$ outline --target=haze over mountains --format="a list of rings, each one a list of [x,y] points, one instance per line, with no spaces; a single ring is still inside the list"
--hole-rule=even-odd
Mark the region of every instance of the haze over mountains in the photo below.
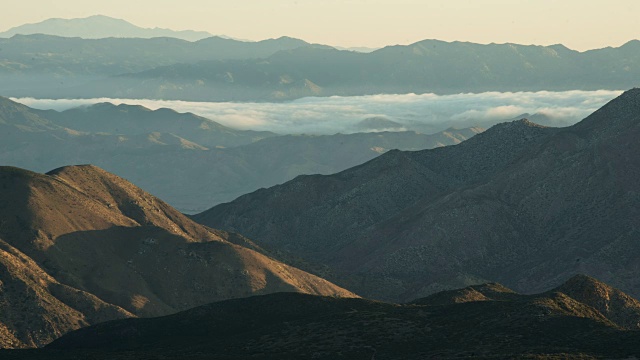
[[[482,131],[478,128],[452,129],[432,135],[421,134],[409,131],[365,133],[345,135],[309,136],[277,136],[273,133],[235,130],[189,113],[180,113],[167,109],[152,111],[141,106],[115,105],[106,103],[59,112],[36,110],[0,97],[0,163],[42,172],[68,164],[95,164],[130,180],[185,212],[193,213],[203,211],[215,204],[232,200],[245,193],[287,181],[301,174],[334,173],[365,162],[391,149],[416,150],[459,143]]]
[[[308,261],[308,268],[366,297],[404,301],[445,289],[489,280],[503,283],[520,291],[541,291],[557,285],[571,274],[584,273],[601,278],[635,295],[640,294],[640,284],[635,270],[637,261],[636,226],[640,220],[637,178],[640,174],[640,164],[637,157],[640,126],[640,88],[626,92],[578,124],[565,128],[546,128],[524,120],[498,125],[456,146],[413,152],[392,151],[360,166],[329,176],[301,176],[285,184],[254,192],[195,216],[196,220],[207,225],[240,232],[266,246]]]
[[[0,75],[3,79],[0,92],[4,96],[32,96],[48,98],[106,97],[192,100],[197,101],[281,101],[310,96],[355,95],[387,93],[445,93],[501,91],[626,89],[636,85],[634,81],[640,74],[640,41],[633,40],[617,48],[608,48],[579,52],[560,45],[546,46],[528,46],[513,44],[480,44],[426,40],[404,46],[390,46],[368,53],[341,51],[326,45],[317,45],[286,37],[255,42],[248,42],[212,37],[193,42],[167,37],[146,39],[130,38],[80,39],[36,34],[20,35],[0,40]],[[93,20],[108,20],[97,16]]]
[[[259,252],[260,248],[241,236],[198,225],[160,200],[120,178],[94,166],[73,166],[57,169],[44,175],[12,167],[0,167],[0,247],[2,311],[0,315],[1,347],[42,346],[70,330],[98,322],[124,317],[165,315],[218,300],[275,292],[289,291],[336,296],[356,296],[350,292],[317,277],[279,262]]]
[[[572,126],[623,92],[606,90],[590,91],[572,90],[564,92],[552,92],[548,91],[505,93],[489,92],[474,94],[469,93],[449,95],[423,94],[384,94],[348,97],[309,97],[288,102],[195,102],[176,100],[125,99],[109,98],[75,99],[49,99],[17,98],[13,100],[36,109],[64,111],[74,107],[89,106],[102,102],[121,104],[139,105],[152,109],[169,108],[181,112],[191,112],[235,129],[270,131],[281,134],[326,134],[379,131],[385,129],[378,127],[362,127],[363,121],[373,118],[381,118],[398,123],[393,130],[411,130],[429,134],[452,128],[481,127],[486,128],[508,120],[526,117],[542,125],[557,127]]]

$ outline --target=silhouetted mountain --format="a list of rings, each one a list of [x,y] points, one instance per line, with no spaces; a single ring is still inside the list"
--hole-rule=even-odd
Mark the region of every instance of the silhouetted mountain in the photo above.
[[[0,332],[11,336],[0,336],[6,343],[0,346],[40,346],[68,331],[85,325],[127,316],[155,316],[168,314],[218,300],[275,292],[290,291],[337,296],[355,295],[324,280],[274,260],[241,244],[250,244],[238,236],[198,225],[160,200],[118,177],[93,166],[73,166],[58,169],[43,175],[12,167],[0,167],[0,262],[3,268],[1,294],[3,310],[0,314]]]
[[[586,359],[609,358],[631,358],[640,354],[640,333],[619,327],[608,317],[589,305],[559,291],[531,296],[516,294],[495,283],[470,290],[498,289],[498,293],[510,296],[498,299],[485,299],[438,305],[425,305],[420,301],[405,306],[358,299],[340,299],[297,294],[275,294],[214,303],[163,318],[113,321],[75,331],[57,340],[42,350],[14,351],[0,353],[18,359],[78,359],[82,358],[103,359],[153,358],[176,359],[237,359],[241,358],[286,359],[316,358],[321,359],[454,359],[466,358],[483,359],[528,358],[533,359],[575,358]],[[595,281],[595,286],[586,290],[602,301],[608,300],[596,290],[608,286]],[[470,291],[462,288],[461,293]]]
[[[604,279],[632,294],[640,294],[636,260],[639,211],[640,175],[639,149],[640,123],[640,88],[626,92],[574,126],[556,129],[543,127],[524,121],[501,124],[456,146],[413,152],[392,151],[362,165],[331,176],[301,176],[285,184],[254,192],[195,216],[195,220],[208,225],[240,232],[265,246],[287,252],[315,263],[314,271],[369,298],[406,300],[449,288],[495,280],[521,291],[542,291],[558,285],[560,280],[576,273],[583,273]]]
[[[124,20],[101,15],[95,15],[84,18],[64,19],[56,18],[48,19],[38,23],[21,25],[0,33],[0,37],[11,37],[15,35],[25,35],[42,34],[66,37],[76,37],[88,39],[108,38],[112,37],[117,38],[144,38],[167,37],[177,38],[189,41],[195,41],[214,36],[208,32],[188,30],[178,31],[159,28],[142,28],[134,25]]]
[[[0,163],[26,168],[35,171],[43,171],[68,164],[92,163],[139,184],[152,193],[161,197],[183,212],[196,213],[222,202],[230,201],[243,194],[290,180],[301,174],[331,174],[365,162],[391,149],[417,150],[459,143],[481,131],[477,128],[455,130],[451,129],[434,135],[419,134],[414,132],[379,133],[320,136],[280,136],[267,132],[243,131],[228,128],[209,120],[189,113],[183,114],[167,109],[152,111],[140,106],[101,104],[60,112],[35,110],[0,97]]]

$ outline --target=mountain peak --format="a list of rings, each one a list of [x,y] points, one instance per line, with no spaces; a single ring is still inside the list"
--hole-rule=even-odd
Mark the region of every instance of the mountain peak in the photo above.
[[[486,283],[482,284],[469,286],[465,288],[439,292],[423,298],[413,301],[412,304],[423,305],[447,305],[461,303],[481,301],[496,301],[510,299],[518,295],[512,290],[499,283]]]
[[[624,328],[636,329],[640,328],[640,302],[625,293],[602,282],[594,278],[580,274],[572,277],[563,284],[551,291],[563,293],[576,300],[592,307],[599,311],[605,316],[618,325]]]
[[[0,166],[0,181],[6,178],[12,177],[27,178],[31,178],[38,175],[38,174],[28,170],[12,166]]]
[[[82,164],[80,165],[70,165],[57,168],[46,173],[46,175],[53,176],[57,176],[70,174],[93,173],[103,176],[110,173],[97,166],[90,164]]]
[[[523,118],[519,120],[515,120],[511,122],[511,126],[525,126],[530,127],[545,128],[547,127],[539,124],[537,124],[525,117],[523,117]]]
[[[102,15],[87,16],[89,17],[68,19],[56,18],[48,19],[37,23],[21,25],[0,33],[0,37],[11,37],[19,34],[23,35],[42,34],[66,37],[79,37],[87,39],[94,39],[115,37],[126,38],[139,38],[172,37],[189,41],[195,41],[212,36],[212,34],[202,31],[194,31],[190,30],[176,31],[170,29],[156,28],[143,28],[135,25],[125,20]]]
[[[502,143],[513,142],[520,145],[521,141],[526,141],[546,135],[553,129],[538,124],[528,120],[529,119],[518,119],[520,120],[509,121],[497,124],[470,140],[473,142],[483,142],[487,144],[491,144],[495,141],[498,141]]]
[[[589,116],[580,122],[574,125],[574,129],[584,133],[593,138],[605,139],[611,136],[615,136],[624,131],[640,123],[640,88],[633,88],[624,92],[619,96],[609,102]]]

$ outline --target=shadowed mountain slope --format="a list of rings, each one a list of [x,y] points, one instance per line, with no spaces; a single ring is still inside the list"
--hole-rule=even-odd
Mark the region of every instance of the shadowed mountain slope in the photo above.
[[[213,301],[281,291],[289,291],[338,296],[356,296],[351,293],[317,277],[281,263],[239,244],[238,236],[198,225],[162,201],[148,194],[127,181],[93,166],[74,166],[57,169],[45,175],[10,167],[0,167],[0,231],[2,264],[7,270],[0,294],[6,301],[2,303],[2,323],[23,346],[41,345],[67,331],[88,324],[125,316],[157,316],[171,313]],[[18,304],[19,298],[25,299],[24,306]],[[49,326],[35,326],[44,322]]]
[[[483,299],[427,305],[420,300],[413,304],[401,305],[358,299],[340,299],[297,294],[276,294],[214,303],[162,318],[114,321],[78,330],[63,337],[41,350],[2,352],[10,358],[51,359],[79,359],[83,357],[102,359],[154,358],[161,355],[164,359],[236,359],[240,358],[285,359],[315,358],[320,359],[419,359],[500,358],[567,359],[625,358],[640,354],[639,331],[620,326],[587,303],[582,302],[559,290],[539,295],[519,295],[497,284],[489,284],[472,289],[491,296],[498,294],[510,295],[500,299]],[[608,286],[593,280],[581,289],[596,301],[606,301],[606,296],[597,290]],[[469,292],[462,288],[458,293]]]
[[[415,152],[390,152],[367,163],[335,175],[299,177],[288,183],[249,194],[195,216],[201,223],[243,233],[264,246],[270,246],[330,267],[322,274],[370,298],[406,300],[460,285],[496,281],[526,292],[548,290],[571,274],[583,273],[602,278],[634,294],[640,293],[637,263],[639,250],[635,240],[640,219],[639,177],[640,89],[629,90],[575,126],[558,129],[546,128],[524,121],[502,124],[456,146]]]

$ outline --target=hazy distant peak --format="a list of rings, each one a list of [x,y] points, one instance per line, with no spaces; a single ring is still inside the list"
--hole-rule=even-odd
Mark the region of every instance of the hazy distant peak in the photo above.
[[[356,128],[361,131],[370,131],[393,130],[404,130],[405,126],[388,118],[383,116],[376,116],[365,119],[361,121],[356,124]]]
[[[268,40],[275,41],[290,41],[307,43],[306,41],[292,37],[288,36],[281,36],[277,38],[272,38],[264,40],[262,41],[270,41]]]
[[[213,36],[212,34],[202,31],[185,30],[179,31],[169,29],[157,28],[142,28],[126,21],[126,20],[114,18],[103,15],[94,15],[90,17],[69,19],[55,18],[49,19],[36,23],[21,25],[10,29],[0,34],[0,37],[10,37],[20,34],[25,35],[40,34],[53,35],[67,37],[79,37],[87,39],[94,39],[114,37],[127,38],[141,38],[170,37],[177,38],[189,41],[196,41]]]
[[[621,46],[621,48],[636,48],[640,47],[640,40],[630,40]]]

